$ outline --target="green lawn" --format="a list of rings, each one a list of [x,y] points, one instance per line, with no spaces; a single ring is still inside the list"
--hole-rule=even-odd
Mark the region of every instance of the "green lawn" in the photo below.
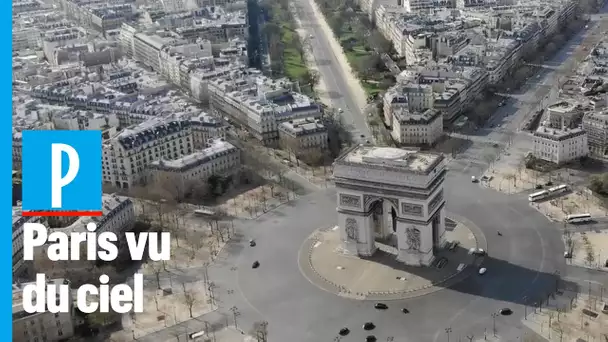
[[[298,51],[293,47],[295,35],[297,34],[289,23],[284,23],[280,23],[282,40],[285,47],[284,54],[284,69],[287,77],[292,80],[300,80],[307,72],[307,67],[304,60],[301,57]]]
[[[370,83],[363,81],[361,81],[362,86],[368,96],[374,96],[379,93],[383,91],[383,89],[379,88],[377,83]]]

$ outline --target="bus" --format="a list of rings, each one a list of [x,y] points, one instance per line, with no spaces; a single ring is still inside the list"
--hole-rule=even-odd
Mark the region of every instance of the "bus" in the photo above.
[[[529,201],[531,202],[535,202],[543,199],[548,197],[549,196],[549,192],[545,190],[543,190],[529,195]]]
[[[214,215],[215,211],[208,207],[202,206],[198,209],[194,210],[194,214],[197,216],[205,217],[209,217]]]
[[[580,214],[568,215],[565,220],[566,220],[567,223],[575,223],[590,222],[592,219],[591,215],[588,213],[583,213],[585,214]]]
[[[205,335],[205,331],[198,331],[200,332],[193,333],[189,335],[189,338],[192,340],[196,340],[196,339]]]
[[[548,188],[548,192],[552,195],[555,195],[563,193],[568,191],[569,189],[568,185],[562,184],[563,185],[556,186],[549,189]]]

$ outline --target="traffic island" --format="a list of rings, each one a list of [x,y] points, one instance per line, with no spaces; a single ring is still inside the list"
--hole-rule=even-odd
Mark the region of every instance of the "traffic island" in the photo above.
[[[458,221],[451,219],[452,224],[446,227],[446,243],[436,256],[431,267],[408,266],[396,260],[395,255],[391,253],[391,247],[386,248],[377,242],[378,249],[373,256],[365,258],[344,253],[338,229],[334,227],[317,230],[304,244],[300,251],[299,259],[302,272],[310,282],[327,291],[345,297],[362,300],[393,300],[410,298],[434,292],[453,285],[476,272],[483,258],[472,254],[471,249],[485,248],[485,239],[479,229],[472,229]]]

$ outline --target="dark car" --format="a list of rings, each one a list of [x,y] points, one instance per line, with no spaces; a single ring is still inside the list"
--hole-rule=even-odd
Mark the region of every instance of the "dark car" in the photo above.
[[[256,269],[256,267],[257,269],[260,265],[259,261],[255,261],[252,265],[252,268]]]
[[[552,186],[553,184],[554,183],[550,181],[545,184],[547,186]]]
[[[363,329],[367,331],[375,329],[375,327],[376,327],[374,323],[370,322],[367,322],[363,324]]]
[[[349,334],[350,332],[351,331],[347,328],[345,327],[339,330],[339,335],[341,336],[345,336]]]
[[[538,190],[543,188],[544,187],[540,184],[538,184],[535,186],[535,190],[536,188]]]
[[[386,304],[382,303],[376,303],[374,306],[374,308],[381,310],[385,310],[389,308],[388,307]]]
[[[374,335],[371,335],[367,336],[365,341],[368,342],[376,342],[377,340],[377,339]]]
[[[410,311],[406,308],[403,308],[401,311],[403,312],[401,313],[408,314],[409,312]]]
[[[499,313],[504,316],[508,316],[512,314],[514,312],[510,309],[508,308],[504,308],[499,310]]]
[[[256,245],[256,244],[255,240],[250,240],[249,243],[250,247],[255,247]]]

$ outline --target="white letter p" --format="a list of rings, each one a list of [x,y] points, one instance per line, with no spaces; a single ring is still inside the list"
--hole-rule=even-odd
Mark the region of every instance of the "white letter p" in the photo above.
[[[56,143],[51,145],[51,198],[52,202],[51,204],[52,208],[62,208],[62,188],[72,182],[78,173],[79,169],[79,157],[77,151],[70,145],[60,143]],[[64,151],[67,155],[69,160],[69,167],[65,176],[62,175],[62,154]]]

